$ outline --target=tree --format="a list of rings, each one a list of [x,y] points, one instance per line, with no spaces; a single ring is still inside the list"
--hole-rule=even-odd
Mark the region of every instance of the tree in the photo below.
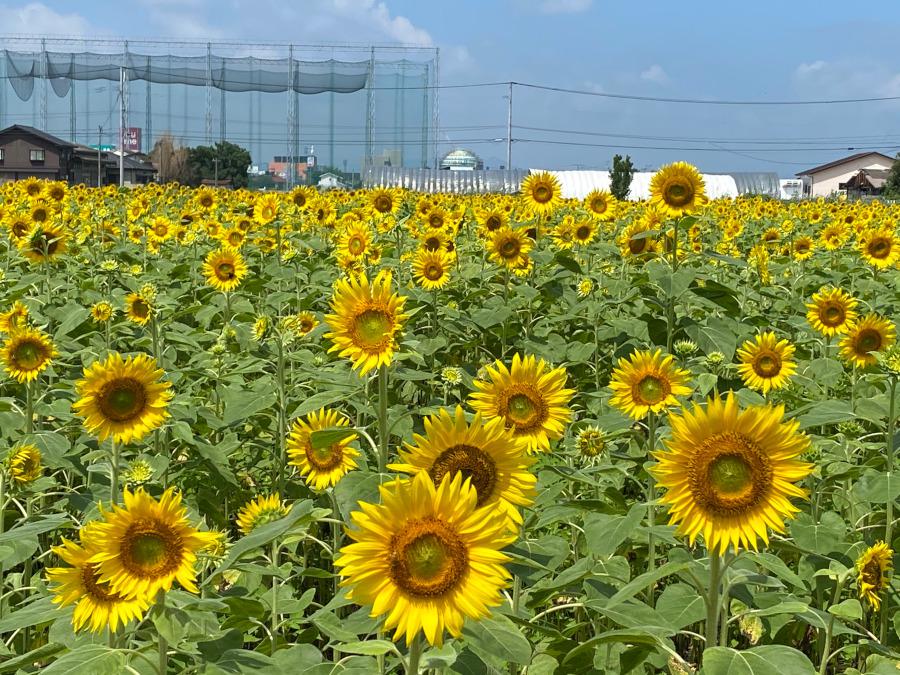
[[[193,176],[189,162],[189,149],[179,145],[171,135],[165,134],[156,141],[150,153],[150,157],[158,172],[158,179],[160,183],[175,182],[186,184],[191,184]]]
[[[900,153],[898,153],[893,163],[883,189],[883,197],[890,199],[900,199]]]
[[[625,200],[628,196],[634,172],[634,168],[630,156],[626,155],[624,159],[618,154],[613,157],[610,179],[610,192],[619,200]]]
[[[226,141],[216,143],[215,146],[198,146],[189,150],[189,161],[193,174],[194,181],[198,183],[204,179],[213,179],[217,177],[219,181],[228,180],[234,188],[246,187],[248,183],[247,170],[251,163],[251,155],[247,150],[235,144]]]

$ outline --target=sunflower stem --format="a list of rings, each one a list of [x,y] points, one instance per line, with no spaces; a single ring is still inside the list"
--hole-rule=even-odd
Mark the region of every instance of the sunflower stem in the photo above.
[[[277,335],[275,340],[277,347],[276,378],[278,409],[277,413],[279,458],[277,473],[277,482],[279,490],[283,489],[286,476],[285,468],[287,464],[286,445],[286,425],[285,360],[283,336]]]
[[[890,379],[890,392],[888,422],[886,433],[886,444],[887,448],[886,459],[886,473],[887,485],[891,484],[894,461],[894,441],[896,421],[896,397],[898,381],[898,377],[894,374]],[[890,600],[890,593],[886,593],[881,611],[879,638],[882,644],[886,644],[888,628],[888,607]],[[885,543],[889,549],[893,549],[892,540],[893,512],[893,499],[888,499],[886,506]]]
[[[110,503],[114,505],[118,503],[119,481],[119,445],[114,439],[111,443],[110,464],[111,468],[110,473]]]
[[[168,671],[168,643],[157,628],[158,654],[158,669],[159,675],[166,675]],[[157,593],[156,606],[156,615],[161,618],[165,613],[165,590],[161,588]]]
[[[4,469],[0,466],[0,534],[4,533],[6,497],[5,493],[6,483],[6,474]],[[3,618],[3,590],[5,577],[4,570],[4,560],[0,560],[0,618]]]
[[[648,473],[647,497],[648,547],[647,573],[651,572],[655,569],[656,553],[656,541],[654,532],[656,511],[655,507],[656,493],[656,488],[654,476]],[[650,412],[648,416],[648,433],[647,452],[648,458],[651,458],[656,446],[657,426],[656,413]],[[654,605],[654,586],[652,582],[647,591],[648,604],[652,609]]]
[[[336,560],[341,544],[341,526],[342,518],[335,494],[333,489],[328,489],[327,491],[332,508],[332,514],[335,522],[331,524],[332,532],[332,566]],[[334,583],[334,593],[336,598],[340,590],[340,576],[335,574]],[[338,616],[340,619],[340,608],[338,608]]]
[[[833,635],[833,628],[835,619],[835,615],[829,613],[829,617],[824,638],[824,646],[822,651],[819,675],[826,675],[828,662],[831,655],[831,643]],[[831,601],[831,606],[835,605],[840,598],[845,581],[843,577],[836,582],[835,587]]]
[[[378,416],[379,438],[379,449],[378,466],[380,474],[386,472],[389,450],[388,407],[388,370],[387,365],[382,364],[379,368],[377,379],[378,381]]]
[[[278,616],[278,594],[279,584],[277,575],[273,574],[272,579],[271,621],[271,628],[272,640],[271,653],[275,653],[279,625]],[[271,562],[273,570],[277,570],[280,547],[276,541],[272,543],[271,554]]]
[[[406,667],[406,675],[418,675],[420,662],[423,649],[422,637],[421,632],[417,632],[414,637],[413,641],[410,645]]]
[[[709,550],[710,557],[709,562],[710,576],[706,602],[706,619],[705,634],[706,640],[704,650],[718,645],[718,626],[721,600],[719,595],[721,576],[721,554]]]

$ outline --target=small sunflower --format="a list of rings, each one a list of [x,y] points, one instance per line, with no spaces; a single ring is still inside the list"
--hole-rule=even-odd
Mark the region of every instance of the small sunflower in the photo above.
[[[166,489],[158,502],[141,488],[132,493],[126,486],[123,492],[123,506],[113,505],[111,512],[100,507],[104,520],[95,524],[91,539],[97,550],[88,560],[96,565],[99,583],[108,583],[111,591],[127,598],[152,598],[160,588],[168,591],[176,580],[188,592],[197,593],[195,564],[197,552],[214,543],[218,535],[213,532],[203,532],[190,524],[180,494],[173,488]]]
[[[673,355],[663,355],[661,350],[651,351],[636,351],[628,358],[620,358],[617,366],[613,372],[609,387],[613,393],[609,403],[634,419],[641,419],[649,412],[660,412],[669,407],[678,405],[677,396],[689,396],[692,390],[687,384],[691,375],[688,371],[677,367]]]
[[[603,430],[595,426],[587,426],[579,431],[575,440],[575,446],[582,458],[589,460],[594,459],[601,455],[607,446],[606,435]]]
[[[26,383],[35,380],[50,364],[52,360],[58,353],[50,339],[46,334],[37,329],[29,327],[15,329],[9,336],[0,352],[0,358],[4,362],[5,368],[11,377],[20,383]]]
[[[523,357],[518,353],[513,356],[509,369],[500,359],[486,369],[487,379],[476,378],[473,383],[477,391],[470,395],[470,406],[488,420],[497,417],[502,419],[515,438],[525,440],[528,452],[549,451],[551,440],[561,438],[571,417],[571,412],[568,405],[574,394],[574,390],[565,388],[567,375],[563,367],[551,369],[545,361],[532,355]]]
[[[113,353],[102,362],[95,362],[84,370],[84,378],[75,384],[79,398],[73,405],[74,412],[84,419],[84,426],[101,441],[109,437],[120,444],[137,441],[161,425],[168,415],[166,408],[172,396],[170,383],[161,381],[163,371],[157,367],[156,360],[143,354],[123,359],[119,353]]]
[[[104,301],[99,301],[91,306],[90,311],[92,319],[95,323],[106,323],[111,319],[115,311],[111,303]]]
[[[527,236],[524,230],[516,230],[506,226],[493,232],[489,241],[488,247],[489,255],[491,260],[510,269],[514,269],[530,261],[528,255],[534,244],[533,240]]]
[[[397,191],[386,188],[377,188],[369,192],[368,197],[370,208],[376,213],[382,216],[390,215],[396,213],[400,206],[400,200]]]
[[[19,328],[25,326],[27,320],[29,315],[29,311],[26,305],[19,301],[15,301],[12,308],[6,312],[0,313],[0,333],[10,333]]]
[[[583,203],[584,207],[593,217],[602,222],[609,222],[615,218],[616,206],[616,198],[607,191],[592,190],[585,198]]]
[[[227,292],[235,290],[241,283],[248,272],[248,268],[242,256],[237,250],[224,247],[208,253],[203,266],[203,272],[208,284],[218,291]]]
[[[658,231],[645,219],[635,221],[622,232],[618,239],[619,246],[622,254],[625,258],[647,256],[654,253],[658,250],[659,244],[653,233]]]
[[[356,468],[359,451],[349,446],[359,435],[350,429],[345,435],[331,443],[319,446],[313,442],[312,435],[315,431],[338,430],[343,427],[349,427],[348,419],[336,411],[323,408],[318,411],[308,414],[305,419],[299,419],[295,421],[287,443],[287,449],[290,464],[298,468],[298,472],[310,486],[317,490],[323,490],[328,487],[334,487],[347,472]]]
[[[592,220],[583,219],[575,222],[572,229],[572,234],[573,240],[577,245],[585,246],[591,243],[597,235],[597,226]]]
[[[653,176],[650,183],[650,203],[666,214],[673,217],[679,217],[693,212],[707,203],[704,180],[696,168],[684,162],[676,162],[660,168]]]
[[[391,363],[396,346],[396,337],[407,317],[402,311],[406,298],[390,291],[392,275],[387,271],[381,271],[371,283],[364,274],[337,281],[331,303],[332,313],[324,317],[332,331],[324,336],[334,342],[329,352],[338,351],[340,356],[349,358],[362,375],[377,367]]]
[[[60,256],[66,250],[67,242],[67,235],[64,229],[60,226],[48,223],[41,223],[35,225],[19,244],[20,251],[31,261],[37,263],[49,262]]]
[[[96,535],[94,523],[88,523],[80,532],[81,544],[62,538],[62,545],[53,547],[53,551],[68,567],[47,568],[46,576],[54,594],[53,602],[63,607],[75,603],[75,607],[72,622],[76,632],[86,627],[98,634],[107,628],[113,632],[133,620],[141,620],[155,599],[147,594],[129,598],[112,591],[108,583],[101,582],[97,563],[90,561],[92,557],[100,552],[93,540]]]
[[[245,535],[249,534],[256,528],[284,517],[290,512],[290,508],[281,499],[279,493],[266,496],[262,495],[244,505],[238,512],[237,523],[239,530]]]
[[[296,314],[294,318],[293,329],[300,337],[308,334],[320,324],[317,318],[313,313],[306,311],[301,311]]]
[[[806,491],[794,484],[811,474],[814,465],[797,459],[809,446],[809,438],[798,430],[798,420],[783,421],[784,406],[753,406],[741,411],[734,395],[725,398],[710,398],[705,407],[696,404],[681,414],[670,414],[671,437],[664,442],[667,450],[653,453],[659,463],[650,470],[665,491],[660,499],[670,510],[669,525],[678,525],[678,533],[687,536],[692,545],[701,533],[709,552],[723,554],[730,546],[736,553],[740,547],[757,549],[759,538],[768,543],[768,529],[784,533],[784,521],[799,511],[790,501],[790,497],[806,497]]]
[[[747,341],[736,351],[740,362],[738,370],[747,386],[766,394],[771,390],[778,389],[786,386],[790,377],[794,374],[797,366],[793,359],[795,348],[786,338],[779,341],[773,332],[769,331],[758,335],[753,339]]]
[[[125,312],[128,320],[139,325],[146,325],[150,320],[153,315],[154,310],[152,300],[139,293],[132,292],[126,296],[125,305]]]
[[[551,173],[543,171],[529,174],[523,181],[520,187],[520,192],[527,206],[538,215],[550,214],[562,201],[561,189],[558,179]]]
[[[7,458],[7,464],[10,476],[18,485],[25,485],[32,482],[41,476],[43,471],[42,460],[42,456],[39,450],[36,446],[29,444],[19,445],[11,449]]]
[[[584,278],[579,281],[577,287],[577,293],[580,298],[586,298],[593,292],[594,288],[594,283],[592,279],[588,278]]]
[[[440,484],[444,477],[460,474],[476,489],[478,507],[491,505],[507,513],[512,529],[517,530],[523,521],[518,508],[530,506],[534,502],[536,478],[529,470],[536,458],[526,453],[527,443],[515,439],[499,417],[483,422],[480,414],[476,413],[470,424],[466,422],[464,410],[458,405],[452,417],[445,408],[438,414],[430,416],[424,421],[425,435],[413,434],[415,445],[405,443],[406,450],[400,450],[401,463],[389,465],[388,469],[414,475],[426,471],[435,484]]]
[[[792,244],[792,254],[795,260],[802,261],[808,259],[812,256],[815,248],[815,245],[811,237],[807,236],[800,236],[795,239]]]
[[[859,250],[867,263],[879,269],[885,269],[894,266],[900,259],[900,242],[897,238],[893,227],[888,225],[867,230],[859,239]]]
[[[478,495],[476,489],[458,473],[444,478],[436,488],[427,472],[422,471],[410,480],[396,480],[380,486],[381,504],[360,503],[361,509],[351,514],[352,527],[346,533],[354,541],[342,548],[336,561],[348,599],[371,607],[371,617],[385,615],[384,630],[395,629],[394,640],[404,637],[408,646],[421,629],[430,644],[442,646],[445,630],[456,638],[461,634],[465,618],[479,619],[489,615],[489,608],[502,603],[501,591],[510,577],[503,564],[511,559],[500,550],[515,539],[508,530],[505,513],[489,506],[477,508]]]
[[[889,587],[893,561],[893,552],[884,542],[879,541],[864,552],[855,563],[858,571],[858,586],[860,599],[864,600],[876,611],[880,608],[881,600],[880,596]]]
[[[255,221],[262,225],[266,225],[272,222],[278,217],[279,207],[279,197],[274,194],[266,194],[257,198],[253,206],[253,213]]]
[[[444,287],[450,279],[449,271],[455,256],[442,249],[430,251],[423,248],[417,252],[412,264],[413,277],[424,290],[437,290]]]
[[[362,222],[354,221],[342,229],[338,239],[337,246],[338,254],[353,260],[358,260],[365,257],[372,244],[372,233],[369,227]]]
[[[855,308],[858,301],[840,288],[824,288],[811,297],[811,302],[807,304],[807,319],[814,329],[827,337],[848,332],[857,315]]]
[[[839,344],[840,354],[844,360],[853,365],[862,368],[870,365],[874,365],[877,361],[876,353],[888,350],[896,340],[896,327],[890,320],[873,313],[866,316],[852,325],[847,334],[843,336]]]

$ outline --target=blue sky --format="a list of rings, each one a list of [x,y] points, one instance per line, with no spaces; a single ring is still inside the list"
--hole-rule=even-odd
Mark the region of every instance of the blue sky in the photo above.
[[[4,33],[55,34],[140,38],[159,37],[371,43],[417,43],[441,48],[442,85],[512,80],[599,92],[682,98],[786,100],[900,96],[900,50],[892,48],[900,31],[900,3],[880,3],[868,17],[853,18],[846,3],[831,0],[757,3],[582,0],[455,0],[451,2],[400,0],[131,0],[126,3],[103,0],[47,1],[26,3],[0,2],[0,25]],[[691,161],[705,171],[770,170],[786,176],[852,152],[846,148],[874,147],[894,155],[900,148],[900,101],[820,106],[718,106],[629,101],[520,89],[514,91],[514,124],[545,129],[680,139],[667,141],[514,129],[514,137],[572,144],[514,142],[514,166],[556,168],[606,168],[614,152],[630,153],[640,168],[680,159]],[[448,147],[463,139],[505,136],[506,105],[504,88],[444,89],[439,93],[443,143]],[[504,143],[484,142],[472,146],[491,166],[501,163],[505,154]],[[495,126],[475,132],[453,129],[464,125]],[[582,143],[628,145],[632,148],[585,147]],[[633,146],[667,146],[666,151]]]

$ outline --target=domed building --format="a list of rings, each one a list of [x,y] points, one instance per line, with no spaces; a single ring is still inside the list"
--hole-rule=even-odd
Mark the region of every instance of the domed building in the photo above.
[[[474,153],[465,149],[456,149],[447,153],[440,162],[440,170],[461,171],[469,171],[480,170],[484,168],[483,161]]]

